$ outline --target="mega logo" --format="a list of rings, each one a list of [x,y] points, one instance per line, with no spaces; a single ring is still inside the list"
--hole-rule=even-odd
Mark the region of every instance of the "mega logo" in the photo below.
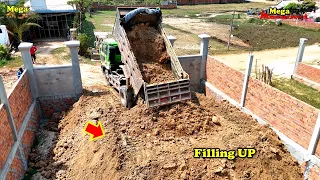
[[[270,8],[269,10],[269,14],[274,15],[290,15],[290,11],[288,10],[283,10],[285,9],[280,10],[276,8]]]
[[[307,17],[300,14],[296,15],[291,15],[291,14],[289,10],[280,9],[282,10],[275,8],[269,8],[267,12],[262,11],[260,14],[260,19],[307,19]]]
[[[31,10],[27,7],[21,7],[11,6],[7,6],[7,12],[10,13],[10,12],[13,13],[17,13],[21,14],[29,12]]]

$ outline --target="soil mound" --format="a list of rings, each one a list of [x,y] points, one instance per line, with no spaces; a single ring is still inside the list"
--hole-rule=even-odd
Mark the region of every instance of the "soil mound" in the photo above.
[[[119,102],[118,95],[110,89],[101,92],[86,92],[68,113],[63,113],[60,118],[59,126],[55,118],[49,121],[50,126],[42,126],[46,129],[58,131],[58,138],[49,137],[54,141],[52,149],[53,159],[50,155],[51,160],[47,160],[44,155],[34,159],[32,168],[39,172],[36,177],[42,175],[52,179],[219,179],[263,179],[294,180],[303,179],[299,164],[294,160],[276,135],[270,128],[260,125],[251,118],[225,102],[218,103],[200,94],[193,94],[192,100],[187,102],[174,104],[169,106],[148,109],[144,104],[140,104],[129,110],[123,108]],[[194,148],[219,148],[223,150],[235,150],[240,147],[246,147],[255,148],[257,152],[252,158],[237,158],[231,161],[224,158],[211,158],[205,159],[193,158]],[[82,132],[86,121],[102,122],[106,136],[96,141],[89,141],[89,136]],[[32,151],[41,154],[43,146]],[[42,164],[46,164],[49,168],[38,168]],[[51,149],[47,147],[45,151]]]
[[[141,23],[133,26],[132,29],[127,31],[127,35],[130,42],[130,45],[134,54],[136,58],[144,80],[148,83],[152,84],[154,83],[158,83],[166,81],[175,80],[175,78],[170,66],[169,62],[170,58],[166,50],[165,44],[163,39],[160,33],[155,27],[151,26],[147,23]]]

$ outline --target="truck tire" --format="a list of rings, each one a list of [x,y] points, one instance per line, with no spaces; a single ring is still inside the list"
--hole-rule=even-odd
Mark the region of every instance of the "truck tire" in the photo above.
[[[121,86],[119,91],[120,101],[122,105],[129,109],[130,109],[134,106],[133,97],[133,90],[131,89],[127,89],[126,86]]]

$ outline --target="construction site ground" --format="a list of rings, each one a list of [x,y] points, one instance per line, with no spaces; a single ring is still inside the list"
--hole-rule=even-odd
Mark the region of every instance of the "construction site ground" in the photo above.
[[[290,179],[298,180],[303,178],[299,163],[288,152],[277,136],[269,127],[261,125],[247,115],[225,102],[217,102],[201,94],[193,93],[192,100],[185,102],[159,108],[149,109],[139,101],[138,105],[130,110],[125,109],[120,103],[118,94],[112,87],[107,86],[98,64],[81,64],[81,70],[84,88],[84,93],[80,100],[71,107],[69,111],[54,114],[51,118],[43,121],[38,131],[35,145],[29,158],[29,170],[26,175],[26,179],[42,180],[51,179],[181,179]],[[247,147],[253,148],[257,151],[253,158],[237,158],[231,161],[224,158],[211,158],[205,159],[193,158],[194,148],[218,148],[222,150],[234,150]],[[89,141],[90,137],[83,132],[84,126],[88,121],[95,122],[101,121],[105,132],[105,137],[94,141]],[[53,64],[55,58],[45,53],[46,59],[39,54],[39,64],[44,64],[44,60]]]

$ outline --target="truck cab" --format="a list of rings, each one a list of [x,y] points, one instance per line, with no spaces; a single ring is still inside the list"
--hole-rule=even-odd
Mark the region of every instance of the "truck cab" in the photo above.
[[[105,71],[107,70],[110,74],[110,71],[114,71],[120,68],[119,67],[121,64],[122,66],[121,55],[117,42],[113,39],[107,39],[101,43],[100,46],[99,51],[100,49],[100,58],[102,65],[103,70]],[[105,73],[107,73],[106,71]]]

